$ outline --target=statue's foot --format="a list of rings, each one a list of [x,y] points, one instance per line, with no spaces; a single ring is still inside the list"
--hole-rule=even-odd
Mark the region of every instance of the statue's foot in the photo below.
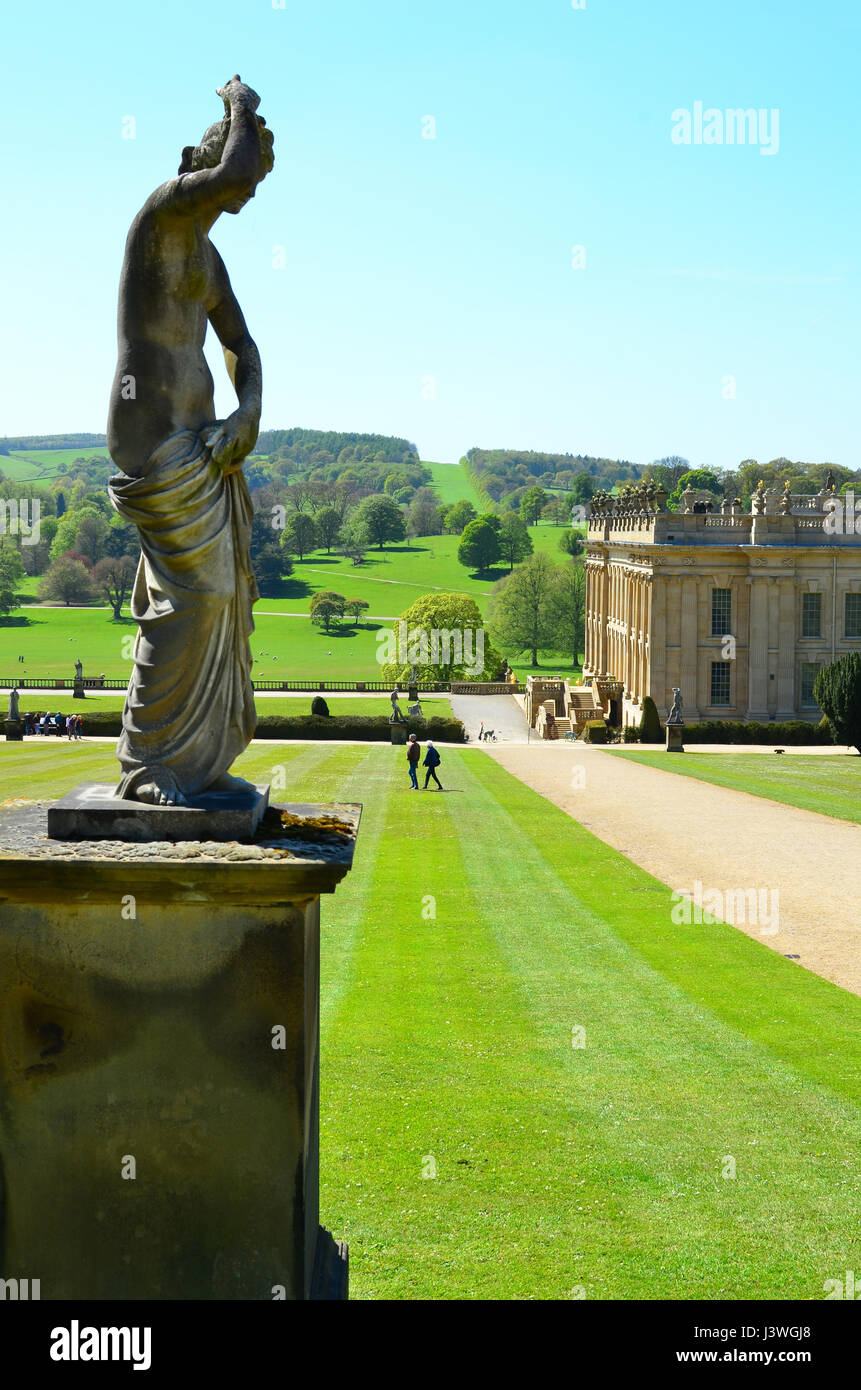
[[[232,775],[228,773],[224,773],[206,787],[205,791],[226,791],[239,793],[243,792],[247,792],[252,785],[246,780]]]
[[[186,804],[185,799],[174,777],[167,770],[160,768],[154,768],[150,780],[139,783],[135,789],[134,799],[147,804],[181,806]]]

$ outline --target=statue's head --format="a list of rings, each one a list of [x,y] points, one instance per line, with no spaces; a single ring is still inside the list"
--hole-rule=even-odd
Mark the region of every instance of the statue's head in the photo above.
[[[217,167],[222,159],[230,128],[230,118],[226,117],[208,128],[197,146],[184,146],[178,173],[181,175],[203,169]],[[262,117],[255,115],[261,151],[261,168],[259,183],[274,168],[274,136]],[[253,190],[246,195],[235,199],[225,205],[225,211],[237,214],[254,194]]]

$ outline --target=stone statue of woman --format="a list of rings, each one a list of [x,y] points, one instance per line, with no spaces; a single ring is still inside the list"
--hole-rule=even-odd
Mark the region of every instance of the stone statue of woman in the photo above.
[[[681,690],[677,687],[673,687],[673,703],[667,718],[666,723],[670,725],[684,724],[683,705]]]
[[[157,187],[136,216],[128,234],[119,290],[117,367],[112,389],[107,439],[111,456],[122,472],[110,480],[110,498],[117,512],[140,529],[141,552],[130,609],[139,626],[117,753],[124,773],[116,794],[152,804],[181,804],[202,791],[247,785],[227,776],[227,768],[252,739],[256,721],[251,680],[252,606],[258,596],[250,559],[251,501],[241,466],[257,440],[261,403],[261,364],[221,258],[208,236],[221,212],[239,213],[274,164],[272,135],[256,112],[260,98],[236,76],[217,91],[225,105],[225,118],[207,130],[198,146],[184,148],[178,175]],[[222,343],[227,370],[238,398],[238,408],[224,421],[214,420],[213,381],[202,351],[208,323]]]

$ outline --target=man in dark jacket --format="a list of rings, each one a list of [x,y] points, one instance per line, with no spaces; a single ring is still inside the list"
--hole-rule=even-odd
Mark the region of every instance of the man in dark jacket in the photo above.
[[[432,742],[428,739],[426,753],[423,764],[427,769],[426,777],[424,785],[424,789],[428,789],[428,784],[431,776],[438,787],[442,791],[442,786],[437,775],[436,769],[439,765],[441,761],[440,755],[434,746]]]
[[[415,734],[410,734],[408,739],[407,748],[408,767],[411,783],[411,789],[418,790],[417,773],[417,769],[421,756],[421,749]]]

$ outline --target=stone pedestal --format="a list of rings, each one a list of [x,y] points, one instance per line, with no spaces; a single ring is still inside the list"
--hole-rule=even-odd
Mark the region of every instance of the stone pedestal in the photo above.
[[[406,744],[407,738],[407,723],[394,723],[390,725],[391,737],[391,745],[402,745]]]
[[[85,699],[85,691],[82,677],[75,677],[73,687],[73,699]]]
[[[23,741],[24,735],[24,726],[23,721],[5,719],[4,724],[6,741]]]
[[[666,752],[684,752],[683,737],[684,725],[680,724],[665,724],[666,738]]]
[[[82,839],[138,841],[246,840],[252,838],[267,811],[270,787],[247,783],[232,790],[200,793],[181,806],[154,806],[117,797],[113,785],[85,783],[77,787],[48,809],[48,834],[53,839],[78,841]]]
[[[0,1278],[40,1278],[42,1299],[272,1300],[346,1297],[346,1250],[318,1226],[318,1158],[319,896],[332,892],[351,867],[360,807],[346,805],[271,807],[250,842],[131,843],[115,841],[53,842],[46,838],[47,805],[0,809]]]

